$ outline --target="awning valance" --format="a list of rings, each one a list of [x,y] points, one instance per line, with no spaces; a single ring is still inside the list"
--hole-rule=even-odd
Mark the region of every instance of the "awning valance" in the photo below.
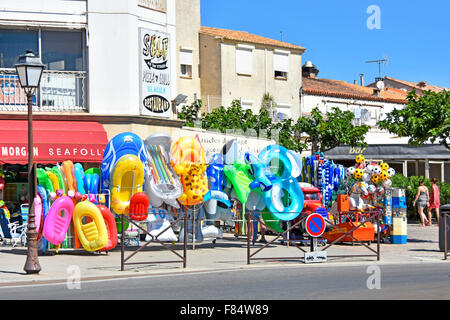
[[[83,121],[47,121],[35,120],[33,123],[33,145],[34,163],[51,164],[67,160],[75,162],[102,162],[104,148],[106,147],[108,140],[106,132],[101,124],[97,122]],[[28,164],[28,127],[27,120],[0,120],[0,163],[23,164]]]

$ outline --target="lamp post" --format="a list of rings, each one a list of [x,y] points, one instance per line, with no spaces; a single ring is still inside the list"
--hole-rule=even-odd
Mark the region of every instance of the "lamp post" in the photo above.
[[[27,97],[28,113],[28,196],[29,202],[28,223],[26,235],[27,237],[27,258],[24,269],[27,274],[34,274],[39,273],[41,269],[38,258],[37,238],[38,234],[36,230],[34,208],[34,199],[36,195],[35,174],[33,159],[33,141],[32,118],[32,105],[34,92],[39,85],[44,66],[42,63],[40,58],[35,56],[31,50],[27,50],[25,54],[19,57],[18,62],[15,66],[18,76],[20,84],[24,90]]]

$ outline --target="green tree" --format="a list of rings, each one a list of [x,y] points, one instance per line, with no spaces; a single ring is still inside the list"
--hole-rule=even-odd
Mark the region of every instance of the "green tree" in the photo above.
[[[450,150],[450,92],[445,90],[441,92],[437,93],[430,91],[425,91],[422,97],[417,96],[415,90],[409,92],[407,97],[408,103],[403,109],[395,109],[391,112],[387,114],[385,119],[378,122],[377,124],[380,128],[385,129],[394,134],[400,137],[409,137],[408,143],[414,145],[422,145],[429,140],[433,143],[437,140],[441,144]]]
[[[197,100],[188,105],[183,105],[182,108],[181,112],[177,113],[177,118],[181,120],[185,120],[186,121],[185,125],[189,127],[194,127],[196,122],[200,121],[199,113],[201,109],[202,105],[202,101],[201,100]]]
[[[331,112],[326,112],[325,117],[320,111],[318,107],[313,109],[310,117],[300,117],[294,127],[294,130],[299,133],[306,133],[308,137],[306,141],[311,143],[311,153],[327,151],[341,145],[349,145],[355,147],[366,147],[367,145],[364,140],[365,135],[369,129],[367,125],[356,126],[352,124],[355,115],[350,111],[343,111],[336,107],[333,107]]]

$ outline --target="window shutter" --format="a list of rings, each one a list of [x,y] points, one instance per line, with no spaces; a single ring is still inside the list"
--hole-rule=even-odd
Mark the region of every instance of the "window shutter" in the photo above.
[[[188,50],[180,50],[180,64],[183,65],[193,65],[193,55],[192,51]]]
[[[236,48],[236,73],[240,74],[251,75],[253,70],[253,52],[251,49],[243,48]]]
[[[289,54],[287,53],[274,51],[274,56],[273,54],[274,62],[273,60],[274,66],[274,71],[289,72]]]

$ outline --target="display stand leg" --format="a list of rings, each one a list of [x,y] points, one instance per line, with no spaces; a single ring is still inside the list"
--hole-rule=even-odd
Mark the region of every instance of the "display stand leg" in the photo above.
[[[247,232],[247,263],[249,266],[250,262],[250,234],[251,233]],[[248,223],[247,228],[248,231],[250,226],[249,223],[250,225],[250,220],[246,223]]]
[[[196,233],[195,226],[195,204],[193,207],[193,218],[192,216],[193,224],[193,230],[192,239],[193,237],[192,242],[192,249],[195,250],[195,231]]]
[[[184,236],[183,251],[184,255],[183,268],[186,268],[187,262],[187,230],[188,216],[187,212],[185,212],[184,221]]]
[[[125,235],[124,228],[124,216],[122,213],[121,218],[121,271],[124,271],[124,233]]]

